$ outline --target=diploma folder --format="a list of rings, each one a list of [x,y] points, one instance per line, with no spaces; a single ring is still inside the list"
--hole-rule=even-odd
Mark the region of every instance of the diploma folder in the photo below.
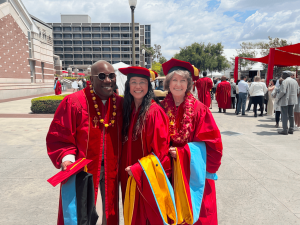
[[[47,180],[50,184],[54,187],[58,184],[64,181],[64,180],[77,173],[82,169],[88,164],[93,161],[84,158],[80,158],[82,159],[79,159],[70,165],[69,165],[65,171],[61,171],[59,172],[55,175]]]

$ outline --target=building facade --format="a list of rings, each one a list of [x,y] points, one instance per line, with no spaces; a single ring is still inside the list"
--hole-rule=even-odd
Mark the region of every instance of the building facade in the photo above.
[[[0,83],[45,83],[49,82],[53,83],[54,74],[53,57],[52,27],[36,18],[30,15],[20,0],[0,0],[0,18],[1,22],[0,37],[0,57],[1,61],[0,66]]]
[[[112,64],[120,62],[123,62],[127,64],[132,64],[132,46],[131,23],[91,23],[91,18],[87,15],[61,15],[61,23],[49,23],[49,25],[53,27],[53,32],[54,54],[59,56],[62,61],[62,69],[66,70],[70,67],[77,68],[84,68],[84,66],[89,66],[99,60],[105,60]],[[140,25],[139,23],[135,23],[135,49],[136,65],[144,66],[144,57],[142,54],[142,46],[151,47],[151,25]],[[150,67],[151,61],[149,56],[145,55],[145,61],[149,69]]]

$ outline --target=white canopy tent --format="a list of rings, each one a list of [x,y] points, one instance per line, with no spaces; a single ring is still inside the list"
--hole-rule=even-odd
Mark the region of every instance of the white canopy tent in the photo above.
[[[127,76],[124,75],[117,69],[127,67],[131,66],[122,62],[120,62],[112,65],[114,68],[116,76],[116,83],[118,87],[119,91],[119,95],[124,95],[125,87],[125,83],[127,80]]]
[[[213,78],[214,77],[219,78],[223,76],[224,74],[221,73],[216,71],[210,72],[208,70],[207,74],[207,77]]]

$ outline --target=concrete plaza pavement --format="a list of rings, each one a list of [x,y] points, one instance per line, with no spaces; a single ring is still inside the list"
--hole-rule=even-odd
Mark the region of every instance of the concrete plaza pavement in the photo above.
[[[233,110],[227,110],[227,113],[218,113],[217,105],[213,104],[212,112],[222,134],[224,153],[221,166],[218,172],[219,179],[216,183],[219,225],[253,225],[268,224],[273,225],[300,224],[300,153],[299,149],[300,131],[296,131],[293,135],[284,136],[277,134],[274,118],[270,117],[254,118],[251,112],[246,116],[236,116]],[[52,118],[23,118],[30,110],[30,99],[24,99],[13,102],[0,103],[0,188],[0,224],[9,225],[52,225],[56,224],[59,191],[59,187],[53,188],[46,180],[58,172],[51,163],[46,153],[45,138]],[[6,114],[15,114],[16,112],[22,118],[11,118]],[[6,113],[5,118],[1,116]]]

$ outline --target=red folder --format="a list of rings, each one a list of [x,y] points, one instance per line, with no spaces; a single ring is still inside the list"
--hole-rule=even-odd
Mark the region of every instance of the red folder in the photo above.
[[[69,165],[65,171],[61,171],[59,172],[55,175],[47,180],[50,184],[54,187],[58,184],[62,182],[66,179],[80,171],[88,164],[93,161],[84,158],[80,158],[82,159],[79,159],[70,165]]]

